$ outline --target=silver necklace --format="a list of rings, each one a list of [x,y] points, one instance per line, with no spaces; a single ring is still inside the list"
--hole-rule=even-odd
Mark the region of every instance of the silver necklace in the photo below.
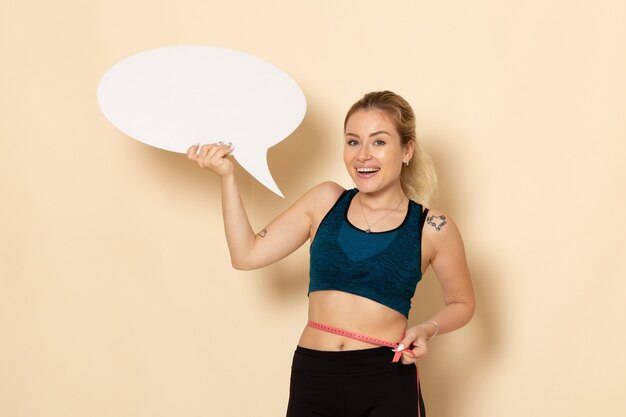
[[[389,215],[394,211],[398,209],[404,200],[405,196],[403,194],[402,198],[398,204],[395,208],[388,210],[390,211],[370,225],[366,217],[362,203],[361,198],[359,198],[359,201],[362,212],[366,223],[368,227],[365,231],[366,233],[370,233],[373,226],[385,218]]]

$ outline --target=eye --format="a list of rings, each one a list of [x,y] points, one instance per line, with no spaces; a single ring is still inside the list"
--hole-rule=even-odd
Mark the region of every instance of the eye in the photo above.
[[[346,142],[347,145],[350,146],[354,146],[358,145],[358,141],[354,139],[348,139]]]
[[[381,139],[377,139],[374,141],[374,145],[379,146],[385,145],[387,143],[383,140]]]

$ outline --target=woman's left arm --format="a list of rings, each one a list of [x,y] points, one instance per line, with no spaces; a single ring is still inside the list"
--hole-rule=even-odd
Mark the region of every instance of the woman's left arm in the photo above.
[[[441,286],[444,304],[443,308],[427,320],[408,329],[402,342],[402,348],[414,344],[413,355],[406,353],[402,355],[402,362],[406,364],[413,363],[427,355],[427,346],[426,341],[434,336],[453,331],[467,324],[473,315],[475,307],[475,297],[468,267],[462,238],[458,228],[452,219],[443,212],[434,210],[429,212],[422,236],[422,245],[425,259],[433,269]]]

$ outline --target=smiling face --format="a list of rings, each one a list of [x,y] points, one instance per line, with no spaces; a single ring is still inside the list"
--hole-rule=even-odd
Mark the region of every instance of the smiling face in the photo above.
[[[403,162],[411,159],[414,142],[410,140],[406,145],[402,144],[400,136],[395,126],[384,111],[378,109],[358,110],[350,116],[346,123],[344,138],[344,163],[357,188],[362,192],[369,193],[384,191],[396,187],[401,188],[400,177]]]

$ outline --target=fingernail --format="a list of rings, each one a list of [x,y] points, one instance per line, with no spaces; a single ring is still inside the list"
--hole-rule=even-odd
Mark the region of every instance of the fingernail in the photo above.
[[[399,344],[397,348],[396,347],[396,351],[401,351],[405,349],[405,346],[403,344]]]

